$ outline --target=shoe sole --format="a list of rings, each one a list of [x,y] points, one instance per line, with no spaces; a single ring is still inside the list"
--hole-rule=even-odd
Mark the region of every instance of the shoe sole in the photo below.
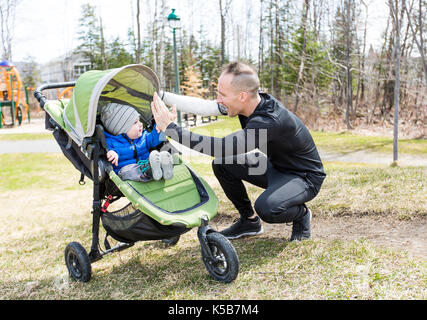
[[[263,234],[264,231],[262,226],[261,229],[259,231],[253,232],[248,232],[241,234],[240,234],[236,236],[226,236],[224,235],[227,239],[232,240],[238,239],[244,237],[254,236],[258,235]]]
[[[173,159],[171,154],[167,152],[160,152],[160,162],[163,173],[163,178],[166,180],[168,180],[172,178],[173,176]]]
[[[301,237],[301,239],[290,239],[289,242],[298,242],[300,241],[311,240],[311,236],[309,237]]]
[[[161,179],[163,174],[162,171],[160,157],[160,153],[155,151],[152,151],[149,156],[150,167],[151,167],[153,178],[155,180],[159,180]]]

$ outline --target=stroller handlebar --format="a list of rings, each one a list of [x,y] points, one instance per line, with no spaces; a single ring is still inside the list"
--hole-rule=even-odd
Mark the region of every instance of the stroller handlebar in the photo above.
[[[75,81],[71,82],[67,82],[57,83],[45,84],[38,87],[36,89],[34,92],[34,96],[37,100],[39,103],[41,108],[43,109],[45,104],[47,101],[47,99],[42,93],[43,90],[52,89],[63,88],[70,87],[74,87],[76,83]]]

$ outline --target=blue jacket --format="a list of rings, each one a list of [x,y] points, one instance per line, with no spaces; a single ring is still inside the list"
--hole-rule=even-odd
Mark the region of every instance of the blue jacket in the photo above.
[[[166,141],[166,137],[163,132],[157,133],[155,126],[151,132],[144,130],[141,137],[132,141],[124,134],[115,136],[105,132],[106,143],[107,143],[109,149],[114,151],[119,155],[118,166],[113,166],[114,171],[117,173],[123,167],[129,164],[136,163],[140,160],[148,159],[151,147],[152,149],[164,141]]]

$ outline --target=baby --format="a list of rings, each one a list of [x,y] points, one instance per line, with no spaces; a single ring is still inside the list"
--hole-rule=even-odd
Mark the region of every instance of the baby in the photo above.
[[[162,177],[167,180],[173,178],[173,159],[171,153],[164,151],[160,152],[154,149],[150,154],[150,149],[155,147],[162,143],[166,138],[163,132],[158,133],[155,126],[151,132],[144,130],[141,122],[139,113],[132,107],[115,103],[110,103],[103,107],[101,113],[101,120],[104,126],[106,142],[109,149],[106,156],[108,161],[112,162],[114,171],[123,180],[130,180],[146,182],[153,180],[160,180]]]

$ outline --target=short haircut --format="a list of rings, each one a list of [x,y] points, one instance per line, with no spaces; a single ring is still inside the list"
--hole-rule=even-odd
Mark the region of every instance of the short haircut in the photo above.
[[[222,73],[227,74],[232,74],[233,78],[230,84],[235,88],[242,91],[246,91],[253,97],[257,95],[260,86],[260,82],[257,74],[255,70],[249,65],[242,62],[237,61],[228,64],[223,67]]]

